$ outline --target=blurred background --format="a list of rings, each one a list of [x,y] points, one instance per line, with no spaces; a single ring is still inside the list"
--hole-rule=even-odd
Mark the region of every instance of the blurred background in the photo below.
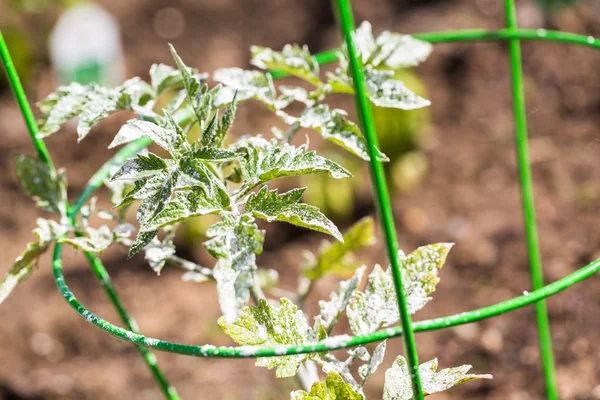
[[[507,48],[503,43],[438,44],[429,60],[417,69],[396,72],[407,85],[433,102],[429,109],[410,112],[375,109],[382,150],[393,158],[388,167],[400,246],[405,252],[425,243],[456,241],[431,304],[415,316],[418,320],[457,313],[508,299],[530,289],[515,160]],[[59,84],[70,80],[103,82],[111,86],[134,75],[147,79],[151,63],[172,63],[167,44],[171,41],[187,64],[209,73],[220,67],[249,67],[249,46],[255,44],[280,49],[287,43],[307,44],[313,53],[340,46],[329,2],[321,0],[144,0],[83,2],[72,0],[0,0],[0,24],[32,102],[41,100]],[[532,163],[542,255],[547,282],[557,280],[600,256],[600,52],[587,48],[540,42],[524,42],[523,52]],[[82,321],[62,299],[52,279],[48,256],[37,269],[0,307],[0,399],[161,399],[161,394],[135,349]],[[544,391],[533,307],[529,307],[501,317],[443,331],[417,335],[421,361],[439,357],[441,368],[470,363],[476,373],[492,373],[495,380],[465,384],[430,399],[542,400]],[[125,252],[117,248],[102,256],[124,301],[146,335],[185,343],[227,345],[232,344],[215,323],[220,314],[213,285],[181,282],[181,272],[168,267],[158,277],[140,257],[127,262]],[[594,277],[548,300],[561,399],[600,400],[600,278]],[[184,399],[284,399],[297,384],[293,379],[276,380],[272,371],[253,367],[253,360],[202,359],[157,352],[158,362]],[[356,21],[370,20],[376,34],[384,30],[406,33],[473,28],[503,28],[503,2],[495,0],[355,0]],[[4,273],[32,236],[36,216],[43,216],[20,191],[11,159],[18,154],[34,154],[23,122],[3,74],[0,78],[0,250],[0,275]],[[343,228],[374,211],[364,164],[322,144],[319,149],[355,172],[359,179],[341,183],[314,177],[301,183],[310,186],[306,200],[320,207]],[[46,140],[56,164],[67,168],[70,196],[77,196],[89,178],[112,153],[105,148],[128,115],[119,114],[106,119],[78,146],[72,125]],[[520,27],[556,29],[600,37],[600,2],[595,1],[517,1]],[[283,287],[294,289],[302,249],[316,250],[322,237],[280,223],[268,227],[264,252],[258,263],[278,270]],[[120,322],[81,255],[65,249],[65,278],[83,304],[110,322]],[[247,103],[239,109],[233,133],[266,133],[279,122],[259,104]],[[186,223],[178,237],[178,254],[208,265],[212,262],[200,247],[207,219]],[[398,338],[389,342],[386,360],[366,388],[372,399],[382,398],[383,373],[403,346]],[[324,298],[340,279],[332,277],[321,281],[309,299],[309,310],[315,311],[317,299]],[[369,266],[385,260],[381,241],[360,255]],[[352,111],[352,98],[340,97],[335,105]],[[101,190],[99,204],[108,208],[107,193]]]

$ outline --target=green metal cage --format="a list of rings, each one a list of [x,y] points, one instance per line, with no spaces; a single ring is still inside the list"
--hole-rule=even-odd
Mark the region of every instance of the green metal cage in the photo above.
[[[242,358],[280,356],[347,348],[402,336],[404,340],[405,352],[411,374],[414,398],[420,400],[424,397],[419,375],[417,350],[414,338],[414,333],[442,329],[487,319],[535,303],[547,398],[553,400],[559,398],[556,380],[548,315],[545,299],[595,274],[600,268],[600,259],[553,283],[545,285],[538,242],[529,156],[520,46],[520,40],[536,40],[568,43],[600,49],[600,38],[544,29],[528,30],[518,28],[514,0],[505,0],[506,28],[492,31],[479,29],[420,33],[412,36],[433,43],[475,41],[507,41],[509,46],[514,109],[515,137],[523,211],[533,291],[500,303],[450,316],[415,322],[411,321],[404,294],[400,268],[396,257],[397,241],[391,205],[382,165],[376,156],[377,139],[369,101],[366,95],[362,67],[353,45],[351,33],[355,29],[350,0],[332,0],[337,16],[337,23],[348,50],[351,70],[356,92],[356,108],[360,124],[369,146],[371,174],[378,214],[394,279],[400,313],[400,326],[381,330],[369,335],[355,336],[345,340],[296,346],[280,346],[276,348],[263,348],[250,352],[244,347],[219,347],[212,345],[192,345],[169,342],[141,334],[133,318],[129,315],[112,285],[110,277],[99,258],[90,253],[84,253],[96,277],[121,318],[124,327],[117,326],[97,316],[80,303],[70,290],[64,278],[61,256],[62,243],[55,244],[52,264],[55,281],[64,299],[86,321],[120,339],[135,344],[167,399],[180,399],[161,371],[151,350],[156,350],[200,357]],[[54,170],[53,163],[43,141],[37,137],[38,128],[5,42],[0,31],[0,54],[35,148],[40,158]],[[112,167],[120,165],[151,143],[148,139],[142,138],[126,146],[94,174],[75,203],[68,206],[69,223],[73,225],[82,206],[103,183]],[[336,60],[336,49],[316,55],[319,65]],[[284,73],[273,73],[274,78],[282,77]],[[179,122],[185,122],[185,115]]]

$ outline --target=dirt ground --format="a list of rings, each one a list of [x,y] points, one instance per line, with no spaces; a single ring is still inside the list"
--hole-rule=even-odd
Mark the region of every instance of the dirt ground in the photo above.
[[[453,314],[509,299],[530,288],[513,141],[513,128],[506,45],[495,43],[438,44],[429,60],[418,70],[428,86],[432,113],[431,134],[426,149],[430,171],[418,189],[393,199],[400,247],[408,251],[421,244],[443,241],[456,242],[433,300],[415,319],[424,319]],[[600,53],[585,48],[556,44],[524,42],[523,51],[532,165],[544,270],[547,283],[562,278],[600,256],[600,77]],[[0,399],[161,399],[161,395],[135,349],[88,324],[72,312],[55,287],[47,256],[36,271],[0,308]],[[251,43],[280,48],[287,42],[307,43],[314,52],[339,45],[328,2],[317,1],[146,0],[124,1],[100,1],[121,21],[129,76],[146,76],[152,62],[171,62],[165,40],[156,34],[155,14],[167,5],[182,9],[186,29],[172,42],[187,63],[207,72],[223,66],[246,66]],[[494,380],[467,384],[430,398],[434,400],[456,399],[531,400],[545,398],[533,307],[528,307],[497,318],[443,331],[419,334],[417,338],[421,361],[438,356],[441,367],[472,363],[475,372],[494,374]],[[124,302],[147,335],[185,343],[226,345],[231,343],[215,324],[219,314],[214,287],[181,282],[179,271],[168,267],[158,278],[140,258],[127,263],[124,252],[111,250],[102,257]],[[596,276],[548,300],[561,400],[600,400],[600,279]],[[273,372],[253,367],[253,360],[202,359],[157,352],[159,364],[184,399],[284,399],[297,384],[293,379],[275,380]],[[437,1],[354,1],[358,20],[371,20],[377,32],[386,29],[407,33],[466,28],[500,28],[503,24],[502,2],[489,0]],[[26,131],[7,88],[0,93],[0,117],[3,139],[0,143],[0,270],[2,274],[30,239],[37,211],[21,192],[14,175],[12,156],[32,152]],[[80,192],[87,179],[111,154],[104,149],[126,116],[119,115],[104,122],[78,146],[72,126],[46,141],[57,164],[67,168],[72,199]],[[323,236],[302,234],[277,225],[267,236],[266,251],[258,261],[279,270],[284,286],[294,286],[300,249],[316,249]],[[522,27],[543,27],[600,36],[600,5],[591,0],[544,19],[531,1],[518,2]],[[120,321],[80,255],[66,249],[65,278],[80,301],[92,311],[114,323]],[[267,132],[273,120],[262,108],[242,106],[235,132]],[[39,53],[40,68],[28,88],[32,99],[39,100],[54,87],[44,52]],[[380,398],[384,371],[403,347],[399,339],[389,342],[386,360],[366,389],[372,398]],[[314,312],[317,299],[325,297],[337,281],[332,277],[319,284],[308,303]],[[369,265],[384,261],[381,241],[363,255]],[[37,30],[49,16],[26,16],[33,38],[44,37]],[[205,261],[197,251],[182,244],[181,251]],[[355,215],[373,213],[372,203],[368,202]],[[0,0],[0,11],[9,4]]]

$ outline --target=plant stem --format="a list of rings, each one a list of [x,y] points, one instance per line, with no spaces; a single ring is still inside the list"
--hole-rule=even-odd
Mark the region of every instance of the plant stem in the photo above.
[[[191,272],[195,272],[205,276],[210,279],[214,280],[214,275],[212,270],[208,268],[199,265],[191,261],[182,258],[174,255],[168,257],[168,261],[172,262],[177,266]]]
[[[521,188],[522,203],[530,264],[531,276],[533,289],[541,289],[544,285],[544,281],[538,237],[531,171],[529,158],[527,126],[520,43],[518,39],[510,39],[509,43],[515,123],[516,129],[516,146]],[[558,400],[558,390],[556,380],[549,320],[545,301],[543,300],[535,304],[543,367],[548,399],[553,400]],[[517,30],[516,8],[513,0],[505,0],[506,19],[509,30]]]
[[[370,101],[367,94],[361,62],[354,46],[352,35],[355,27],[350,0],[338,0],[333,2],[336,10],[337,22],[346,45],[355,93],[356,108],[360,123],[368,145],[370,160],[371,180],[374,187],[379,220],[383,231],[388,258],[390,262],[391,270],[398,302],[400,321],[404,334],[404,341],[407,363],[411,378],[413,398],[417,400],[422,400],[424,396],[420,380],[418,355],[410,316],[402,282],[402,275],[397,254],[398,249],[395,226],[390,199],[382,163],[378,158],[377,151],[378,143]]]

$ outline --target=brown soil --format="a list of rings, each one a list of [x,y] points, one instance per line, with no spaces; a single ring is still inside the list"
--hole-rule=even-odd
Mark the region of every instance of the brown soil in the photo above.
[[[416,316],[420,319],[449,315],[509,299],[530,288],[515,161],[507,53],[505,45],[492,43],[439,44],[431,57],[419,70],[429,88],[433,119],[428,145],[429,173],[419,189],[393,200],[401,248],[408,250],[422,244],[441,241],[456,241],[433,302]],[[600,105],[600,55],[589,49],[544,43],[523,43],[531,152],[542,256],[547,282],[557,280],[600,256],[600,181],[598,128]],[[0,308],[0,399],[158,399],[162,397],[135,349],[82,321],[66,304],[54,285],[47,256],[36,271]],[[183,36],[172,41],[188,64],[209,71],[221,66],[247,66],[248,46],[254,43],[279,48],[287,42],[308,43],[314,52],[335,46],[338,42],[328,2],[306,1],[120,1],[108,0],[101,2],[121,20],[130,76],[145,75],[152,62],[170,62],[166,41],[155,36],[151,22],[157,10],[171,4],[184,11],[186,26]],[[533,307],[529,307],[494,319],[438,332],[419,334],[417,340],[422,361],[438,356],[442,367],[470,363],[476,373],[492,373],[495,380],[464,385],[431,399],[543,399],[544,393]],[[213,286],[180,282],[180,272],[168,267],[159,278],[139,259],[127,263],[122,251],[109,251],[102,257],[126,305],[147,335],[187,343],[230,344],[215,324],[219,313]],[[600,399],[600,300],[597,294],[597,276],[548,300],[561,398],[583,400]],[[203,359],[158,352],[159,363],[184,399],[283,399],[295,385],[295,380],[275,381],[273,372],[253,367],[251,360]],[[475,27],[498,28],[503,24],[501,1],[393,1],[355,1],[358,20],[369,19],[379,32],[384,28],[406,33]],[[18,187],[10,158],[32,151],[17,109],[6,89],[0,97],[3,139],[0,144],[0,204],[0,262],[3,273],[30,238],[37,212]],[[103,123],[79,146],[70,127],[47,141],[56,163],[67,168],[73,197],[109,153],[103,150],[126,115]],[[278,269],[286,286],[294,285],[301,249],[316,249],[321,238],[276,226],[277,233],[267,234],[266,250],[260,262]],[[80,301],[102,317],[117,324],[117,316],[81,257],[66,249],[65,277]],[[579,7],[564,10],[546,21],[546,27],[599,36],[600,16],[596,2],[582,1]],[[236,126],[238,132],[267,132],[273,119],[257,106],[244,106]],[[544,21],[530,0],[519,2],[520,22],[525,27],[539,27]],[[30,91],[35,100],[48,93],[53,85],[41,54],[42,68]],[[311,299],[310,310],[337,283],[330,277],[320,284]],[[373,398],[379,398],[383,381],[383,366],[367,387]],[[381,241],[364,255],[369,264],[384,261]],[[386,367],[403,348],[400,339],[389,342]],[[200,253],[183,246],[181,250],[206,261]],[[368,201],[359,214],[374,212]],[[28,26],[35,37],[37,24]]]

